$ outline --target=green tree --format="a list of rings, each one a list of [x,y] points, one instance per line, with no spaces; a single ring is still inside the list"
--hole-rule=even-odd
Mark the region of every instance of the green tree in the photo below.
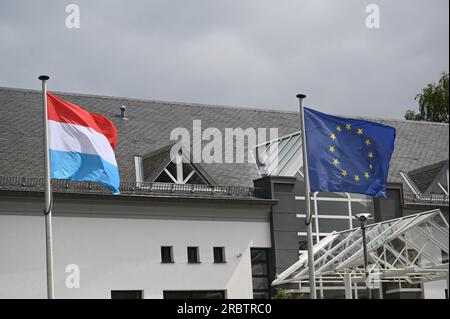
[[[443,72],[438,83],[433,83],[429,84],[423,89],[421,93],[417,94],[415,98],[419,105],[419,113],[409,109],[405,114],[405,119],[408,120],[422,121],[437,122],[442,122],[449,123],[449,72]]]

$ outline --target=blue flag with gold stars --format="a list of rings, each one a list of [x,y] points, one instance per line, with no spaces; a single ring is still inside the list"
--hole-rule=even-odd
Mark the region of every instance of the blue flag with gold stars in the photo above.
[[[305,125],[307,145],[307,151],[311,191],[332,192],[342,192],[357,193],[386,198],[386,187],[390,161],[394,148],[396,133],[395,128],[374,122],[331,116],[305,107]]]

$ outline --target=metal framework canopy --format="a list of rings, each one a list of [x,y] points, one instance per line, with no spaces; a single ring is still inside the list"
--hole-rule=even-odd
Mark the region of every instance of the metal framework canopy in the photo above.
[[[434,210],[369,225],[366,228],[367,247],[371,273],[369,277],[372,283],[381,282],[403,282],[413,284],[443,279],[447,278],[449,271],[448,263],[449,241],[449,225],[440,210]],[[314,247],[314,263],[316,277],[324,283],[342,283],[348,275],[353,282],[365,281],[361,228],[356,228],[340,232],[334,232],[321,240]],[[301,254],[298,261],[279,275],[272,285],[278,285],[290,283],[308,284],[308,258],[306,252]]]

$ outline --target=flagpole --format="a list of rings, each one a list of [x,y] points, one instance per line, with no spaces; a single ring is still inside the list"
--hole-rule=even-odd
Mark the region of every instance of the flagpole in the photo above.
[[[313,246],[312,226],[311,209],[310,205],[311,201],[310,196],[310,188],[309,177],[308,164],[307,151],[306,134],[304,116],[304,111],[303,100],[307,96],[303,94],[299,94],[296,96],[299,100],[300,117],[301,129],[302,145],[303,165],[304,179],[305,197],[305,201],[306,213],[305,222],[307,230],[307,239],[308,261],[309,273],[310,295],[310,299],[317,299],[316,286],[314,263]]]
[[[44,140],[45,180],[44,178],[45,186],[45,206],[44,210],[45,220],[46,242],[46,259],[47,281],[47,299],[54,299],[54,290],[53,267],[53,254],[52,231],[52,195],[50,173],[49,147],[48,142],[48,121],[47,98],[47,92],[46,81],[49,80],[49,76],[45,75],[41,75],[38,79],[42,81],[42,97],[43,109],[44,131]]]

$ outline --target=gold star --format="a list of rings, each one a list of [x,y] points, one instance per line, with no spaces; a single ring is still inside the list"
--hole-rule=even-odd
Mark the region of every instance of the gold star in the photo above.
[[[354,179],[357,183],[358,181],[359,183],[360,179],[359,175],[355,175]]]
[[[335,150],[334,146],[330,146],[329,148],[329,152],[334,153],[335,151]]]
[[[351,129],[351,124],[346,124],[346,128],[349,132]]]
[[[374,157],[373,152],[369,152],[368,157],[371,159]]]
[[[359,128],[357,131],[357,134],[361,136],[362,134],[363,136],[363,129]]]
[[[342,171],[341,175],[345,177],[349,174],[348,173],[347,170],[342,170]]]
[[[336,129],[338,132],[341,132],[342,130],[341,126],[337,126]]]
[[[367,172],[365,172],[364,175],[366,179],[369,179],[370,178],[370,174]]]
[[[339,161],[336,159],[333,160],[333,165],[337,167],[339,165]]]
[[[366,146],[367,145],[371,145],[371,143],[370,139],[367,138],[365,141]]]
[[[369,166],[372,171],[373,169],[373,165],[371,163]]]
[[[330,137],[333,141],[334,140],[336,139],[336,135],[333,133],[331,133]]]

